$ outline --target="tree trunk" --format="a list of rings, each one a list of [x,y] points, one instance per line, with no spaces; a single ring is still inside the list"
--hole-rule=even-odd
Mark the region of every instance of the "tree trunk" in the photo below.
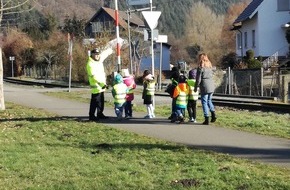
[[[4,88],[3,81],[3,66],[2,53],[2,49],[0,46],[0,110],[5,110],[4,94],[4,91],[3,86]]]

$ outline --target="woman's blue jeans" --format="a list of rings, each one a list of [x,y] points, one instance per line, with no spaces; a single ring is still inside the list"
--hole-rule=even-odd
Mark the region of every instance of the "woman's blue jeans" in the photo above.
[[[203,110],[204,116],[205,117],[209,117],[209,109],[210,111],[210,112],[214,112],[215,110],[214,106],[212,102],[212,99],[213,93],[208,93],[204,94],[201,94],[201,102]]]

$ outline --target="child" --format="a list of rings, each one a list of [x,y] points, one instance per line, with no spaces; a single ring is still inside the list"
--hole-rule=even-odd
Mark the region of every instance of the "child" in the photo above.
[[[167,93],[169,93],[171,98],[172,98],[171,107],[171,115],[167,118],[171,120],[174,117],[175,113],[175,106],[176,100],[177,99],[173,98],[173,93],[175,88],[178,84],[178,79],[180,75],[178,67],[173,67],[171,71],[171,75],[170,77],[171,83],[166,90]]]
[[[142,98],[144,101],[145,106],[146,104],[147,110],[147,114],[144,118],[150,119],[155,117],[153,103],[154,94],[155,90],[155,82],[154,78],[152,74],[150,74],[149,70],[145,70],[143,74],[143,89]]]
[[[184,122],[184,116],[185,110],[187,106],[188,96],[189,92],[189,88],[186,81],[186,77],[184,75],[180,75],[178,80],[178,84],[176,88],[174,89],[173,98],[176,98],[175,109],[175,117],[171,119],[171,121],[172,123],[176,121],[177,121],[180,123]]]
[[[128,91],[126,95],[125,113],[125,118],[127,119],[132,118],[132,102],[134,99],[134,89],[136,88],[136,84],[134,78],[134,76],[129,74],[129,73],[128,69],[122,69],[122,74],[124,83],[127,85],[128,89]]]
[[[116,75],[114,78],[114,84],[112,90],[112,94],[114,98],[114,103],[115,107],[114,107],[116,115],[119,121],[120,120],[122,119],[123,111],[125,104],[126,100],[127,86],[123,83],[123,79],[121,75],[120,74],[116,74]]]
[[[194,93],[194,89],[196,81],[196,76],[197,70],[195,69],[193,69],[189,71],[187,83],[189,87],[189,93],[188,100],[187,109],[189,116],[189,121],[192,122],[196,123],[196,109],[198,97],[199,91],[195,92]]]

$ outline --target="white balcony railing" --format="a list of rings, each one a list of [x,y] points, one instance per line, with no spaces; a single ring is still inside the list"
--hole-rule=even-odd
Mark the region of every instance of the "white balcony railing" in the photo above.
[[[278,62],[278,52],[275,53],[266,59],[262,62],[264,69],[266,69],[270,68],[270,67]]]

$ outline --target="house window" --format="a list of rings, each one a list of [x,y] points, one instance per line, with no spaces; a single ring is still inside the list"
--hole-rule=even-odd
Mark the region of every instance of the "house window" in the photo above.
[[[237,45],[238,49],[241,49],[242,47],[242,37],[240,33],[237,33],[237,39],[236,37],[237,41]]]
[[[93,33],[102,32],[104,30],[103,23],[101,22],[92,22],[92,31]]]
[[[114,31],[114,22],[112,21],[105,21],[104,24],[104,30],[106,31],[110,31],[110,32]]]
[[[112,21],[107,21],[101,22],[103,21],[100,21],[96,22],[92,22],[91,28],[92,26],[92,32],[95,33],[109,32],[113,32],[115,31],[114,22]]]
[[[247,48],[248,47],[247,40],[247,32],[244,32],[244,47]]]
[[[278,11],[289,11],[290,9],[290,0],[277,0],[277,7]]]
[[[252,47],[255,48],[256,46],[256,41],[255,34],[255,30],[252,30]]]

